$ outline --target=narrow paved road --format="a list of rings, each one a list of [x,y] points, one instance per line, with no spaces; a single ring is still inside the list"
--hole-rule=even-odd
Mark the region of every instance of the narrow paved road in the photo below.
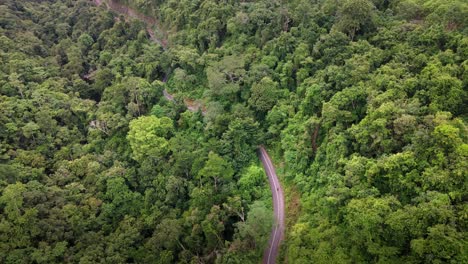
[[[274,219],[274,223],[272,229],[269,242],[269,246],[265,249],[263,259],[263,264],[272,264],[276,263],[276,259],[278,254],[280,244],[283,238],[285,226],[284,222],[285,218],[284,207],[284,198],[283,191],[277,176],[275,169],[271,160],[265,148],[262,145],[259,149],[259,156],[268,177],[273,198]]]
[[[169,101],[174,102],[174,96],[172,94],[168,93],[166,89],[164,89],[163,92],[164,97]]]
[[[284,208],[284,195],[272,162],[265,148],[261,146],[258,153],[260,159],[266,172],[272,193],[273,199],[274,219],[274,223],[270,237],[268,247],[264,250],[263,264],[275,264],[278,253],[280,244],[283,238],[285,226],[284,221],[285,217]],[[148,25],[147,29],[152,41],[161,45],[163,49],[167,49],[167,39],[157,39],[154,32],[151,27],[155,26],[160,29],[160,28],[156,20],[143,15],[128,7],[120,4],[112,0],[108,0],[106,3],[107,8],[130,17],[141,20]],[[189,104],[185,102],[188,109],[191,111],[195,112],[202,108],[202,113],[204,116],[206,112],[200,104]],[[169,101],[174,102],[174,96],[165,89],[163,91],[164,97]],[[104,0],[92,0],[92,2],[99,6],[104,3]],[[167,82],[168,74],[163,78],[163,82]]]

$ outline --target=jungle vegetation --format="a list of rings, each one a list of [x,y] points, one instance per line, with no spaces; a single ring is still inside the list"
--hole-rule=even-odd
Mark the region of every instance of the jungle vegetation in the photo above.
[[[267,243],[272,223],[271,195],[266,177],[256,155],[257,145],[264,144],[273,152],[285,186],[294,186],[301,198],[297,216],[288,227],[279,263],[468,263],[468,136],[467,132],[468,54],[468,3],[463,0],[255,0],[134,0],[118,1],[158,20],[159,36],[167,36],[167,49],[152,41],[144,23],[107,10],[86,0],[0,0],[0,263],[258,263]],[[187,100],[199,102],[203,107],[195,112],[186,109]],[[164,99],[163,89],[175,95],[175,103]]]

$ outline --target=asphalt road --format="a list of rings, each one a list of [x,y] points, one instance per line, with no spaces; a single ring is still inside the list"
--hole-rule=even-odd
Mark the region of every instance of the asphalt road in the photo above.
[[[164,89],[163,92],[164,97],[169,101],[174,102],[174,96],[172,94],[168,93],[166,89]]]
[[[278,253],[280,244],[284,236],[285,224],[284,202],[284,198],[283,191],[277,176],[275,169],[271,160],[265,148],[262,145],[259,149],[259,156],[268,177],[272,194],[273,201],[274,217],[274,222],[271,233],[269,242],[269,246],[265,249],[263,259],[263,264],[272,264],[276,263]]]
[[[258,153],[260,159],[266,172],[272,193],[273,198],[274,222],[271,233],[268,247],[264,250],[263,264],[271,264],[276,263],[276,259],[278,254],[280,244],[284,236],[284,232],[285,226],[284,221],[285,217],[284,210],[284,195],[272,162],[265,148],[261,146]],[[111,0],[107,5],[107,7],[119,13],[121,13],[134,18],[142,20],[151,26],[156,24],[156,22],[151,20],[150,19],[139,14],[135,11],[125,6],[119,6],[119,4]],[[159,43],[166,50],[167,40],[158,40],[150,27],[146,27],[149,33],[152,41]],[[174,102],[174,96],[165,89],[163,91],[164,97],[168,100]],[[202,106],[197,104],[198,105],[186,105],[190,111],[197,111]],[[101,5],[104,0],[92,0],[97,5]],[[163,82],[167,82],[167,75],[163,78]],[[203,109],[202,114],[206,113]]]

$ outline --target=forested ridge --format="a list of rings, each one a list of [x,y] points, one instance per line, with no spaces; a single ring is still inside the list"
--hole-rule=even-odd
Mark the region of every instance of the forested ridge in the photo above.
[[[271,194],[255,151],[260,144],[268,145],[281,169],[282,183],[301,196],[294,220],[290,218],[278,263],[468,263],[467,233],[468,197],[467,91],[468,83],[468,4],[462,0],[319,0],[259,1],[215,0],[137,0],[117,1],[159,21],[151,32],[144,23],[94,5],[92,1],[0,0],[0,263],[258,263],[267,244],[272,222]],[[196,100],[204,108],[205,113],[188,111],[186,103]],[[163,35],[167,37],[167,50],[150,40]],[[175,103],[164,99],[164,89],[175,95]]]

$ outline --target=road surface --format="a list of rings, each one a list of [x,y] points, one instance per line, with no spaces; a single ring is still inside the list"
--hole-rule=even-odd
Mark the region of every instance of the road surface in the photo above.
[[[282,189],[272,162],[265,148],[261,146],[258,153],[260,159],[266,172],[272,193],[273,198],[274,222],[268,246],[264,251],[263,264],[275,264],[278,253],[280,244],[283,238],[285,226],[284,221],[285,217],[284,210],[284,198]],[[130,8],[124,5],[122,5],[112,0],[106,2],[107,8],[132,18],[141,20],[147,24],[147,30],[152,41],[161,45],[165,50],[167,47],[167,38],[160,39],[155,38],[155,33],[152,29],[153,25],[160,30],[160,28],[157,21],[149,17],[145,16]],[[185,100],[184,102],[190,111],[195,112],[202,108],[202,114],[205,115],[206,111],[201,104],[193,102],[189,100]],[[169,101],[174,102],[174,96],[165,89],[163,91],[164,97]],[[99,6],[105,2],[103,0],[93,0],[94,3]],[[167,73],[162,82],[167,82]],[[168,34],[164,34],[165,37]]]
[[[139,20],[143,22],[147,25],[146,29],[150,36],[150,40],[158,44],[165,50],[167,49],[167,32],[164,32],[156,19],[150,17],[140,13],[138,11],[131,8],[125,5],[119,3],[114,0],[92,0],[93,3],[98,6],[105,4],[105,7],[115,12],[123,15],[127,18],[131,18]],[[200,103],[187,99],[184,102],[189,111],[196,112],[200,109],[202,109],[202,115],[205,115],[206,111]],[[166,99],[174,103],[174,96],[164,89],[163,94]],[[153,29],[154,27],[158,29],[158,31],[163,33],[163,38],[159,39],[156,37],[156,33]],[[162,81],[166,82],[168,78],[168,74],[167,73]]]
[[[169,101],[174,102],[174,96],[172,94],[168,93],[166,89],[164,89],[163,92],[164,97]]]
[[[284,222],[285,218],[284,207],[284,198],[283,191],[277,176],[275,169],[271,160],[265,148],[261,146],[258,153],[261,161],[265,170],[270,184],[270,188],[272,192],[274,215],[274,222],[271,233],[268,246],[264,251],[263,262],[265,264],[272,264],[276,263],[276,259],[278,254],[280,244],[284,236],[285,225]]]

